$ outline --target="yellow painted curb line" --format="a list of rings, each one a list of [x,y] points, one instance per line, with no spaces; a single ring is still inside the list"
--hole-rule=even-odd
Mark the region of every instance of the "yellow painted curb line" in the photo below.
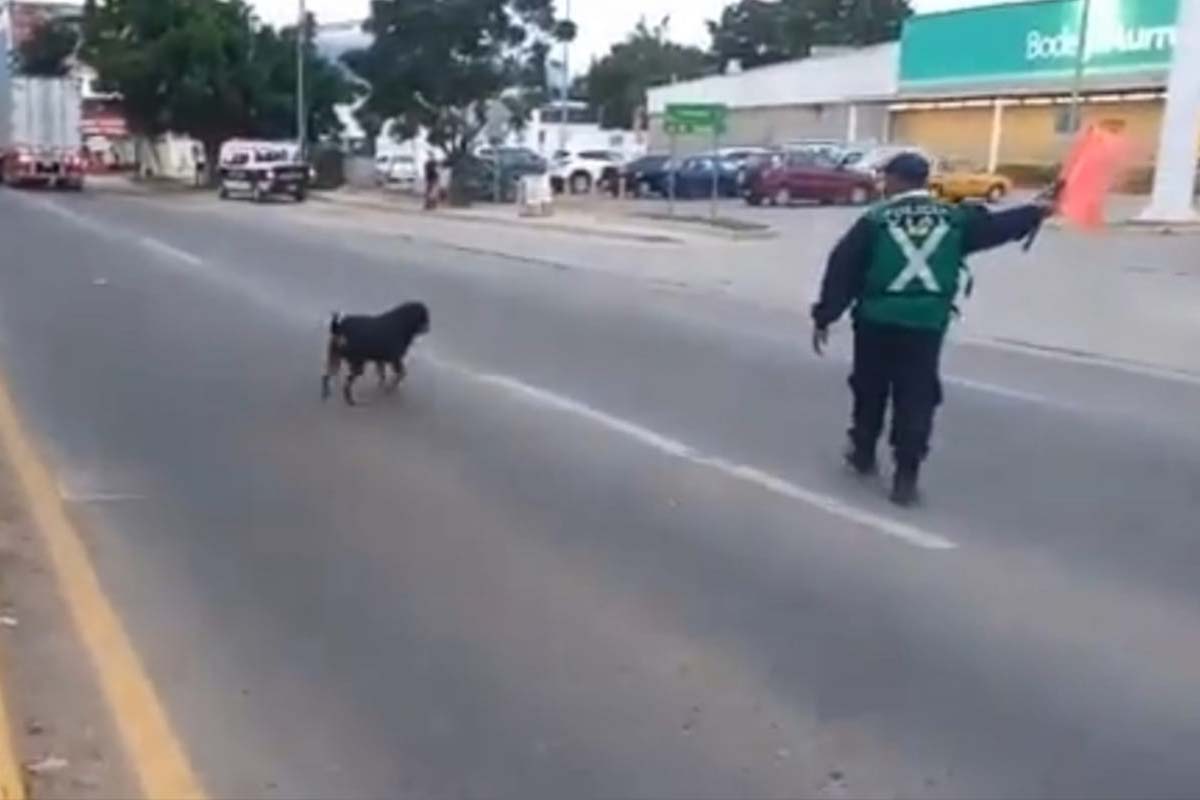
[[[28,503],[31,515],[46,543],[63,596],[95,670],[130,763],[145,797],[157,800],[183,800],[205,796],[151,682],[117,614],[103,590],[80,535],[69,518],[56,485],[24,429],[5,379],[0,375],[0,440],[8,453]],[[8,769],[1,761],[0,769]]]
[[[11,718],[6,707],[2,682],[0,684],[0,800],[25,800],[24,786],[22,776],[21,769],[12,740]]]

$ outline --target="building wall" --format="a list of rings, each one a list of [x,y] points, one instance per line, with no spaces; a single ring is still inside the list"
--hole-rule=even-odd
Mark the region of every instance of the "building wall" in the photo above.
[[[991,107],[971,108],[908,110],[895,112],[892,122],[891,137],[892,142],[919,146],[934,155],[969,159],[982,163],[987,162],[993,115]]]
[[[805,138],[847,139],[850,104],[858,108],[857,140],[882,140],[886,138],[887,112],[885,102],[897,93],[898,44],[888,43],[864,48],[816,54],[809,58],[652,88],[648,91],[649,129],[649,150],[661,152],[669,148],[669,139],[663,130],[663,114],[667,105],[678,103],[717,103],[727,105],[729,127],[721,142],[727,145],[768,146]],[[678,151],[686,154],[712,148],[711,136],[686,136],[678,138]]]
[[[1165,100],[1154,100],[1085,106],[1083,117],[1084,124],[1105,122],[1109,120],[1119,120],[1124,123],[1123,134],[1131,146],[1134,163],[1138,165],[1151,165],[1156,158],[1163,116]]]
[[[668,103],[724,103],[732,109],[801,106],[842,103],[847,101],[893,96],[897,91],[897,70],[900,50],[895,42],[841,52],[815,55],[811,57],[753,69],[651,88],[647,94],[650,114],[661,114]]]
[[[993,108],[984,107],[907,110],[895,112],[892,127],[892,141],[922,146],[933,154],[970,159],[981,164],[987,163],[992,131]],[[997,164],[1046,167],[1059,163],[1069,146],[1071,137],[1065,132],[1070,107],[1060,97],[1006,106],[1003,111]],[[1162,112],[1162,99],[1085,103],[1083,110],[1083,125],[1119,122],[1131,147],[1132,167],[1145,167],[1152,164],[1158,141]]]
[[[1064,122],[1069,112],[1069,106],[1063,104],[1005,108],[999,160],[1001,164],[1015,164],[1050,165],[1060,161],[1070,142],[1070,138],[1064,131]],[[1133,166],[1149,166],[1153,161],[1159,135],[1162,115],[1162,100],[1146,100],[1111,103],[1086,104],[1083,108],[1083,125],[1119,122],[1130,147]]]
[[[721,145],[776,146],[802,139],[829,139],[844,141],[848,138],[851,106],[846,104],[815,104],[731,109],[728,116],[728,129],[721,139]],[[888,111],[885,104],[864,103],[855,105],[857,118],[855,139],[861,141],[882,141],[886,139]],[[712,136],[679,136],[676,143],[677,152],[684,155],[712,149]],[[665,152],[670,148],[670,137],[664,132],[661,114],[651,115],[650,151]]]

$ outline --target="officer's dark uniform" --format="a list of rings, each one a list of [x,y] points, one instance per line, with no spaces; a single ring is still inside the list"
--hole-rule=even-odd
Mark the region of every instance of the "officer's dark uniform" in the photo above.
[[[850,379],[854,402],[848,462],[863,475],[876,471],[876,447],[890,396],[893,409],[891,440],[897,466],[892,500],[905,505],[915,501],[919,467],[928,452],[935,411],[942,399],[939,364],[944,336],[954,313],[967,255],[1025,237],[1039,225],[1046,213],[1044,205],[1026,205],[993,214],[978,205],[952,205],[935,199],[923,188],[890,196],[863,215],[831,252],[819,299],[812,309],[813,322],[822,332],[852,305],[855,335],[853,372]],[[929,170],[927,162],[914,154],[903,154],[885,166],[885,172],[911,186],[926,186]]]

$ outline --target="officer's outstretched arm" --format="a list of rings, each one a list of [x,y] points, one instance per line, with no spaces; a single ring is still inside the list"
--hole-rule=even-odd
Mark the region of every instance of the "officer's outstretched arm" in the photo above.
[[[873,233],[871,222],[864,216],[843,236],[830,254],[822,283],[820,299],[812,308],[812,319],[817,328],[826,328],[838,319],[862,292],[866,273],[871,257],[873,242]]]
[[[969,211],[964,227],[964,254],[969,254],[993,248],[1007,243],[1024,239],[1041,223],[1047,214],[1047,206],[1039,204],[1028,204],[997,212],[992,212],[982,207],[977,207]]]

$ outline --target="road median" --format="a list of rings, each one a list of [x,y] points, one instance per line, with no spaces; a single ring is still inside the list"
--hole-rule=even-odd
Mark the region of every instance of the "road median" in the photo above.
[[[346,190],[324,192],[314,192],[311,197],[320,201],[343,206],[432,218],[442,221],[453,221],[520,228],[531,231],[545,231],[594,238],[650,244],[682,244],[685,240],[683,235],[663,232],[661,223],[652,226],[597,219],[576,213],[568,212],[548,217],[528,217],[520,215],[516,206],[507,205],[495,207],[466,209],[443,207],[433,211],[426,211],[411,197],[390,198],[384,195]]]

